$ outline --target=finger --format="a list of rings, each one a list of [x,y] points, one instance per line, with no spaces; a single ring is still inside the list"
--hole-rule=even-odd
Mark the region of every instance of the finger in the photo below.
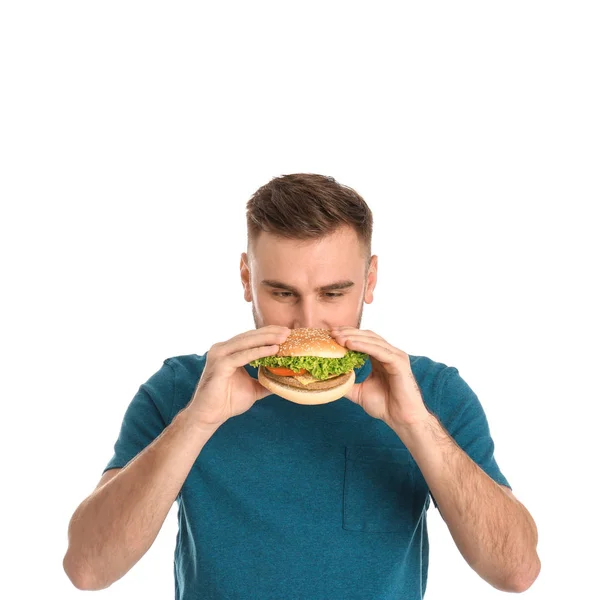
[[[271,325],[256,329],[252,329],[237,335],[231,338],[223,343],[228,343],[237,340],[255,336],[272,332],[279,333],[284,332],[289,333],[290,329],[283,326]]]
[[[253,361],[267,356],[271,356],[277,353],[279,349],[278,343],[273,345],[267,345],[248,349],[233,353],[226,358],[226,359],[232,366],[241,367]]]
[[[252,334],[244,337],[233,338],[221,346],[222,351],[226,357],[249,349],[255,349],[260,347],[277,345],[274,354],[278,351],[279,345],[287,338],[289,334],[281,330],[274,330],[270,331],[256,331]]]
[[[370,330],[361,329],[349,326],[341,326],[335,327],[330,330],[331,334],[341,334],[339,333],[347,334],[356,333],[356,334],[369,335],[380,339],[384,339],[376,333]]]
[[[256,401],[261,400],[266,397],[273,394],[273,392],[267,388],[266,388],[256,380],[252,379],[255,391],[255,395]]]
[[[355,351],[365,353],[373,357],[383,364],[389,374],[401,374],[401,366],[399,363],[401,356],[399,352],[388,344],[383,345],[365,337],[359,338],[354,337],[346,340],[344,345],[348,348]]]
[[[344,340],[349,339],[352,337],[357,338],[362,338],[371,339],[379,343],[387,344],[386,340],[377,334],[369,330],[361,330],[353,328],[349,328],[342,331],[336,332],[332,332],[332,336],[337,342],[342,344]]]

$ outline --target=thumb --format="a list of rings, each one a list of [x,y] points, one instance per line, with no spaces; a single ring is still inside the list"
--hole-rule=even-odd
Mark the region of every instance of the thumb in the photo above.
[[[253,380],[253,384],[255,395],[257,401],[262,399],[268,396],[273,394],[273,392],[266,388],[257,381],[259,380]]]
[[[349,391],[344,394],[344,397],[348,398],[348,399],[357,404],[359,404],[360,386],[362,386],[362,384],[356,384],[351,387]]]

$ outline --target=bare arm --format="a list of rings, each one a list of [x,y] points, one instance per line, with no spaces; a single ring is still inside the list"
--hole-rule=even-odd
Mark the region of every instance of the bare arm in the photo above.
[[[101,485],[78,507],[70,521],[68,532],[69,544],[63,563],[65,571],[75,586],[80,589],[97,590],[106,588],[126,574],[150,548],[198,455],[219,425],[207,426],[199,423],[189,409],[183,409],[160,435],[126,466]]]
[[[256,359],[274,354],[290,330],[279,326],[267,326],[260,329],[249,331],[212,346],[207,355],[206,364],[191,401],[161,434],[122,469],[114,475],[105,474],[97,489],[78,507],[71,519],[68,530],[69,546],[63,562],[64,569],[74,585],[80,589],[93,590],[104,589],[125,575],[150,548],[201,450],[218,428],[230,418],[246,411],[257,401],[272,393],[245,372],[243,366]]]
[[[404,442],[419,466],[438,505],[440,511],[460,552],[471,567],[485,580],[499,590],[511,592],[522,592],[530,587],[540,572],[541,563],[536,551],[538,536],[536,524],[527,510],[514,496],[509,489],[496,483],[463,451],[433,415],[429,415],[421,424],[410,427],[396,427],[395,431]]]

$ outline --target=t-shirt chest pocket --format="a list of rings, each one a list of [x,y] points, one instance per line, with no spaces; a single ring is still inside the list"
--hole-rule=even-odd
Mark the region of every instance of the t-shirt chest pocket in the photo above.
[[[422,476],[414,460],[406,448],[373,446],[346,446],[345,471],[343,494],[343,529],[353,531],[376,532],[396,532],[411,535],[421,516],[427,492]]]

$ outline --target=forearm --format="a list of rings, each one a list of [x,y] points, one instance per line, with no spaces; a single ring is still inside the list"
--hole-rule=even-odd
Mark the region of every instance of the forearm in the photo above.
[[[69,525],[69,544],[64,566],[69,565],[69,576],[83,582],[86,589],[104,589],[127,573],[150,548],[199,453],[218,427],[205,428],[198,425],[188,410],[184,408],[159,436],[114,477],[90,495],[76,510]]]
[[[493,586],[504,591],[523,591],[533,582],[539,570],[539,559],[536,552],[537,540],[537,529],[531,516],[522,504],[508,494],[494,481],[462,450],[445,430],[433,414],[421,423],[410,427],[393,427],[411,453],[418,465],[458,548],[469,565],[484,579]]]

